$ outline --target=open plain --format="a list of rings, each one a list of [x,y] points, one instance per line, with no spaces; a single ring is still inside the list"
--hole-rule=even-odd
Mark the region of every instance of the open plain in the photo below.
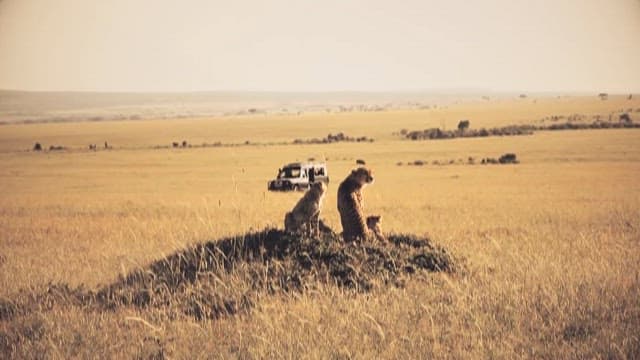
[[[293,115],[250,115],[190,119],[21,124],[0,125],[0,358],[584,358],[639,359],[640,355],[640,129],[537,131],[533,135],[413,141],[398,136],[401,129],[418,130],[436,127],[455,129],[459,120],[469,119],[471,128],[548,123],[551,116],[614,117],[627,112],[635,122],[640,121],[640,97],[610,96],[608,100],[574,96],[466,101],[422,109],[369,112],[312,112]],[[284,163],[309,159],[326,160],[331,180],[322,218],[336,231],[341,231],[336,204],[337,185],[360,158],[375,170],[375,183],[364,190],[367,213],[381,215],[385,232],[421,235],[446,249],[461,264],[459,272],[406,274],[401,284],[378,284],[366,293],[326,282],[293,292],[260,293],[250,310],[204,319],[167,311],[162,307],[124,306],[102,309],[62,301],[52,305],[41,299],[51,288],[97,289],[186,247],[267,228],[282,228],[284,216],[302,194],[267,192],[267,183]],[[366,136],[376,141],[321,144],[291,144],[296,139],[320,138],[341,132],[353,137]],[[519,165],[480,165],[479,159],[515,152]],[[35,142],[41,142],[45,151],[31,151]],[[66,150],[48,151],[49,145],[64,146]],[[185,140],[194,147],[171,147]],[[19,311],[22,303],[31,303],[30,311]],[[89,151],[87,145],[96,143],[97,151]],[[199,147],[204,143],[221,146]]]

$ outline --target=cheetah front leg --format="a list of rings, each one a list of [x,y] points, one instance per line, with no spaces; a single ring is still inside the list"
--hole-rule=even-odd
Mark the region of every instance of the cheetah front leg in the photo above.
[[[314,236],[319,236],[320,234],[319,222],[320,220],[320,212],[316,212],[312,217],[311,220],[311,224],[309,224],[313,227],[312,231]]]

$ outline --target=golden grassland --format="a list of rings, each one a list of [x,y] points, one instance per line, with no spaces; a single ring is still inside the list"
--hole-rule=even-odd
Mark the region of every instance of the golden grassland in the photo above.
[[[548,115],[607,114],[628,108],[640,108],[639,101],[615,97],[605,101],[584,98],[526,99],[459,104],[440,109],[372,113],[310,114],[295,116],[65,124],[9,125],[0,128],[0,300],[9,301],[20,291],[37,292],[51,282],[96,288],[188,245],[267,227],[281,227],[284,213],[294,205],[301,193],[267,193],[266,182],[284,162],[326,157],[331,179],[323,217],[336,231],[340,229],[335,198],[338,184],[360,157],[375,169],[376,182],[365,190],[366,212],[382,215],[384,230],[428,236],[464,261],[466,271],[454,274],[426,274],[408,278],[404,287],[380,286],[365,294],[327,285],[313,291],[272,296],[265,294],[249,313],[209,320],[168,316],[159,309],[123,307],[107,311],[90,311],[67,305],[0,320],[0,357],[31,358],[286,358],[640,358],[640,153],[640,131],[634,129],[539,132],[535,135],[411,142],[390,134],[402,128],[420,129],[444,125],[453,129],[461,118],[470,118],[472,127],[530,123]],[[323,136],[337,132],[376,138],[374,143],[342,143],[323,145],[258,145],[224,148],[150,149],[155,145],[186,139],[190,142],[274,142]],[[397,166],[397,162],[495,157],[507,152],[517,153],[520,165]],[[26,152],[37,141],[80,149],[107,140],[115,149],[107,151]]]
[[[66,123],[48,123],[27,127],[23,125],[5,125],[0,128],[0,152],[31,149],[37,140],[46,148],[53,145],[84,149],[90,144],[102,145],[106,141],[116,148],[143,148],[161,145],[166,146],[186,139],[190,144],[212,143],[243,143],[248,140],[254,143],[269,143],[290,142],[297,138],[323,137],[330,133],[343,132],[351,136],[367,136],[379,140],[394,139],[393,133],[402,129],[417,130],[435,127],[455,129],[460,120],[469,118],[472,128],[504,126],[518,124],[538,124],[542,117],[579,114],[587,116],[599,115],[606,120],[611,113],[616,121],[618,114],[629,111],[632,118],[640,118],[640,95],[628,101],[626,96],[612,96],[605,102],[593,97],[530,98],[513,100],[469,101],[432,107],[425,110],[392,110],[383,112],[305,113],[301,115],[268,115],[230,116],[212,119],[208,118],[184,119],[179,121],[161,120],[117,121]]]

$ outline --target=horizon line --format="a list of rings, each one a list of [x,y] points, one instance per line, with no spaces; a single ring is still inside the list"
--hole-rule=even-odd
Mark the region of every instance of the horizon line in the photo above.
[[[254,90],[250,89],[238,90],[223,89],[211,90],[157,90],[153,91],[137,90],[30,90],[10,88],[0,88],[0,92],[43,93],[65,93],[88,94],[196,94],[219,93],[234,93],[238,94],[247,93],[274,94],[371,94],[408,94],[461,95],[480,94],[484,93],[497,94],[542,94],[557,95],[561,94],[582,95],[605,93],[612,95],[621,95],[636,94],[640,91],[628,91],[624,92],[616,91],[560,90],[501,90],[481,88],[441,88],[419,89],[372,90],[363,90],[359,89],[345,90]]]

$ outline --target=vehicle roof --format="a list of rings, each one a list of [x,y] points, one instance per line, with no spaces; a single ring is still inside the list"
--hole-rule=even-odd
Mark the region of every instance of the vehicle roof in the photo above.
[[[322,163],[304,162],[293,162],[295,163],[290,163],[283,166],[283,168],[290,167],[294,167],[313,166],[321,166],[326,167],[326,163]]]

